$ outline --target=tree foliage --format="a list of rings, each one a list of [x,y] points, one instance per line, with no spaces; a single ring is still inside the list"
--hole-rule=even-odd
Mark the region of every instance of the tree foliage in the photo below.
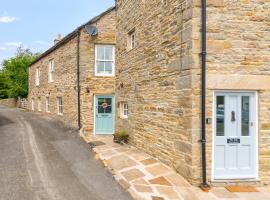
[[[0,71],[0,98],[15,97],[21,96],[22,97],[27,97],[28,93],[28,68],[31,62],[33,62],[39,54],[39,53],[34,54],[28,49],[26,49],[21,46],[22,47],[18,47],[16,55],[14,57],[4,60],[2,64],[3,68]]]

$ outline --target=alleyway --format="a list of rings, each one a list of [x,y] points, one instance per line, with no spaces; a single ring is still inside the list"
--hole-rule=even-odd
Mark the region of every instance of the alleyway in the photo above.
[[[33,114],[15,109],[4,108],[0,106],[0,200],[98,200],[120,200],[131,199],[128,193],[124,191],[105,169],[99,163],[95,161],[89,150],[88,145],[83,142],[75,132],[64,127],[60,122]]]

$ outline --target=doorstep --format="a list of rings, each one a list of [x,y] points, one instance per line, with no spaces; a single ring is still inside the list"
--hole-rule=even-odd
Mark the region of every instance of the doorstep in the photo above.
[[[270,199],[270,191],[269,187],[257,188],[259,192],[248,194],[250,193],[231,193],[223,187],[216,187],[211,189],[210,192],[204,192],[197,187],[190,185],[185,179],[170,168],[151,156],[130,145],[126,145],[114,144],[112,136],[90,136],[86,138],[82,136],[87,143],[91,145],[92,149],[95,153],[95,158],[103,163],[104,167],[108,168],[108,169],[117,182],[130,193],[133,198],[137,200],[219,200],[223,199],[238,200],[251,199],[257,196],[260,199]]]

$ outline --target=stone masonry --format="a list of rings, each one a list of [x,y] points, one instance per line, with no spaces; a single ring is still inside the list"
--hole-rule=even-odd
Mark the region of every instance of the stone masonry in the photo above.
[[[129,115],[128,119],[117,118],[116,122],[118,130],[125,129],[130,135],[131,143],[147,152],[173,168],[190,181],[193,181],[193,170],[194,166],[193,153],[193,145],[192,136],[193,126],[192,122],[194,117],[192,100],[193,96],[192,84],[194,75],[192,69],[192,4],[188,1],[171,0],[167,1],[155,0],[149,1],[125,0],[117,0],[117,63],[118,71],[116,83],[116,90],[117,102],[126,101],[129,106]],[[135,49],[127,51],[127,41],[128,31],[135,29],[137,45]]]
[[[63,97],[63,115],[58,115],[60,119],[64,120],[69,125],[76,128],[78,127],[78,115],[77,82],[77,35],[75,30],[64,38],[57,44],[49,50],[49,53],[45,53],[33,64],[29,67],[29,101],[28,108],[32,110],[32,99],[34,102],[35,111],[37,111],[37,101],[39,97],[41,100],[41,112],[45,114],[46,112],[46,97],[49,96],[50,100],[51,112],[46,114],[57,115],[57,97]],[[81,121],[83,130],[88,133],[92,133],[93,127],[93,102],[95,94],[114,94],[115,77],[95,77],[95,44],[115,44],[115,8],[110,8],[110,9],[89,21],[88,24],[91,24],[98,29],[98,36],[91,36],[86,32],[84,24],[77,29],[80,31],[80,43],[79,47],[80,61],[80,77],[81,99]],[[54,59],[55,69],[55,79],[53,83],[48,83],[49,60]],[[35,75],[37,66],[40,67],[40,86],[35,86]]]
[[[201,0],[116,0],[117,12],[117,35],[116,39],[117,59],[116,95],[118,106],[121,101],[128,102],[129,108],[129,119],[116,118],[117,131],[124,129],[130,134],[130,142],[173,168],[193,184],[199,184],[201,180],[201,145],[199,141],[201,136],[200,116],[201,86],[200,82],[201,72]],[[261,183],[270,183],[270,128],[269,124],[270,116],[270,20],[270,2],[266,0],[253,1],[249,0],[207,0],[207,118],[212,118],[213,91],[218,90],[229,90],[256,91],[258,95],[259,113],[258,135],[259,151],[259,177]],[[212,127],[210,123],[207,127],[207,178],[211,181],[212,159]],[[128,32],[135,30],[137,47],[129,51],[127,43]]]
[[[70,125],[77,128],[77,106],[76,67],[77,59],[76,55],[77,40],[75,36],[72,39],[51,53],[29,67],[29,93],[28,97],[29,101],[28,107],[31,111],[32,107],[32,102],[34,102],[34,111],[38,112],[38,97],[41,101],[41,112],[46,114],[46,96],[50,97],[50,114],[57,115],[57,97],[63,97],[63,116],[59,115],[59,118],[64,120]],[[52,58],[54,60],[55,72],[55,78],[54,82],[49,83],[48,78],[49,66],[49,62]],[[40,85],[36,87],[35,81],[36,77],[35,75],[37,66],[40,68]]]

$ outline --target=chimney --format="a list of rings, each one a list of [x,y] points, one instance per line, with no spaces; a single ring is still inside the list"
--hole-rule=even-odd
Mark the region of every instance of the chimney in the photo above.
[[[58,32],[57,37],[54,41],[54,45],[56,45],[62,38],[61,37],[61,33],[60,35]]]

